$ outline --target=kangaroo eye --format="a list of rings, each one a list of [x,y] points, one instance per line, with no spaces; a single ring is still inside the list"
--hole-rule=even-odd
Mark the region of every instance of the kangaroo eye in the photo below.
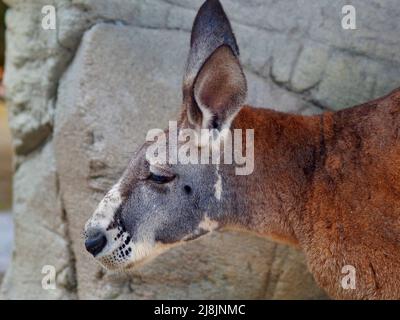
[[[175,177],[176,176],[164,176],[158,175],[151,173],[148,179],[149,180],[155,183],[160,184],[165,184],[172,181]]]

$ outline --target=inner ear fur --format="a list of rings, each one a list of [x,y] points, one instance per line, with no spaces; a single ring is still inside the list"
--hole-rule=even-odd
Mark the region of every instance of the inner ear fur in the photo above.
[[[202,128],[222,130],[229,127],[234,117],[240,110],[246,99],[247,89],[246,79],[238,59],[228,46],[224,45],[214,51],[212,55],[207,60],[201,69],[195,81],[194,88],[194,98],[197,105],[201,112],[201,123],[196,124]]]

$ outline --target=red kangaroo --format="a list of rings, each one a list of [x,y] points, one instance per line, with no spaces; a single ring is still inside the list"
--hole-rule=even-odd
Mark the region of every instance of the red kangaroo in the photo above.
[[[309,268],[318,284],[333,298],[346,299],[400,299],[400,89],[385,97],[345,110],[313,116],[294,115],[244,105],[247,89],[246,80],[239,61],[239,50],[228,19],[219,1],[207,0],[200,9],[193,26],[190,51],[184,78],[182,111],[178,123],[178,130],[225,129],[254,129],[254,172],[249,175],[236,175],[233,164],[154,164],[145,154],[152,143],[146,142],[135,155],[120,180],[107,194],[85,227],[87,250],[108,269],[127,269],[144,262],[173,246],[193,240],[217,229],[237,229],[247,231],[301,248],[305,254]],[[353,288],[342,287],[342,281],[350,269],[353,273]],[[211,148],[207,145],[198,145],[198,149]]]

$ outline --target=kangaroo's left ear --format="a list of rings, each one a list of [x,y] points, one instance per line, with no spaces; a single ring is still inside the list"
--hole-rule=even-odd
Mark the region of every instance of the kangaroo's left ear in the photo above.
[[[233,119],[239,111],[243,104],[246,96],[246,80],[238,60],[233,54],[230,48],[226,46],[222,46],[213,53],[201,70],[195,82],[194,89],[194,97],[197,105],[201,112],[202,118],[201,128],[204,128],[221,130],[225,128],[229,128]]]
[[[196,129],[216,129],[221,130],[230,127],[232,121],[240,110],[246,99],[247,89],[246,79],[238,58],[239,52],[229,21],[218,0],[208,0],[201,8],[195,20],[192,32],[191,47],[186,70],[183,89],[183,115],[186,119],[189,127]]]

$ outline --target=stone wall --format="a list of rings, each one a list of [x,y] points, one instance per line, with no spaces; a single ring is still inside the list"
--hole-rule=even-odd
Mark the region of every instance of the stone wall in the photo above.
[[[0,214],[5,210],[9,210],[11,206],[11,194],[12,164],[12,156],[11,137],[10,132],[8,127],[7,114],[7,110],[4,103],[0,101]]]
[[[46,299],[91,298],[126,299],[169,298],[324,298],[323,292],[316,287],[300,252],[262,239],[234,233],[217,233],[164,254],[149,265],[128,275],[108,273],[95,264],[83,248],[82,227],[104,193],[115,181],[125,166],[131,153],[143,141],[148,128],[167,127],[168,119],[174,119],[181,101],[180,87],[192,21],[202,1],[162,0],[6,0],[11,9],[7,13],[7,43],[6,82],[11,126],[16,154],[14,184],[14,214],[16,238],[12,264],[6,275],[1,291],[4,298],[42,298]],[[352,0],[357,10],[357,31],[341,29],[341,11],[344,1],[315,0],[222,0],[236,32],[249,85],[249,103],[284,111],[311,114],[344,108],[387,93],[400,85],[399,17],[400,9],[396,0]],[[57,30],[41,29],[41,7],[52,3],[57,7]],[[44,265],[54,265],[57,272],[57,290],[43,290],[41,269]]]

